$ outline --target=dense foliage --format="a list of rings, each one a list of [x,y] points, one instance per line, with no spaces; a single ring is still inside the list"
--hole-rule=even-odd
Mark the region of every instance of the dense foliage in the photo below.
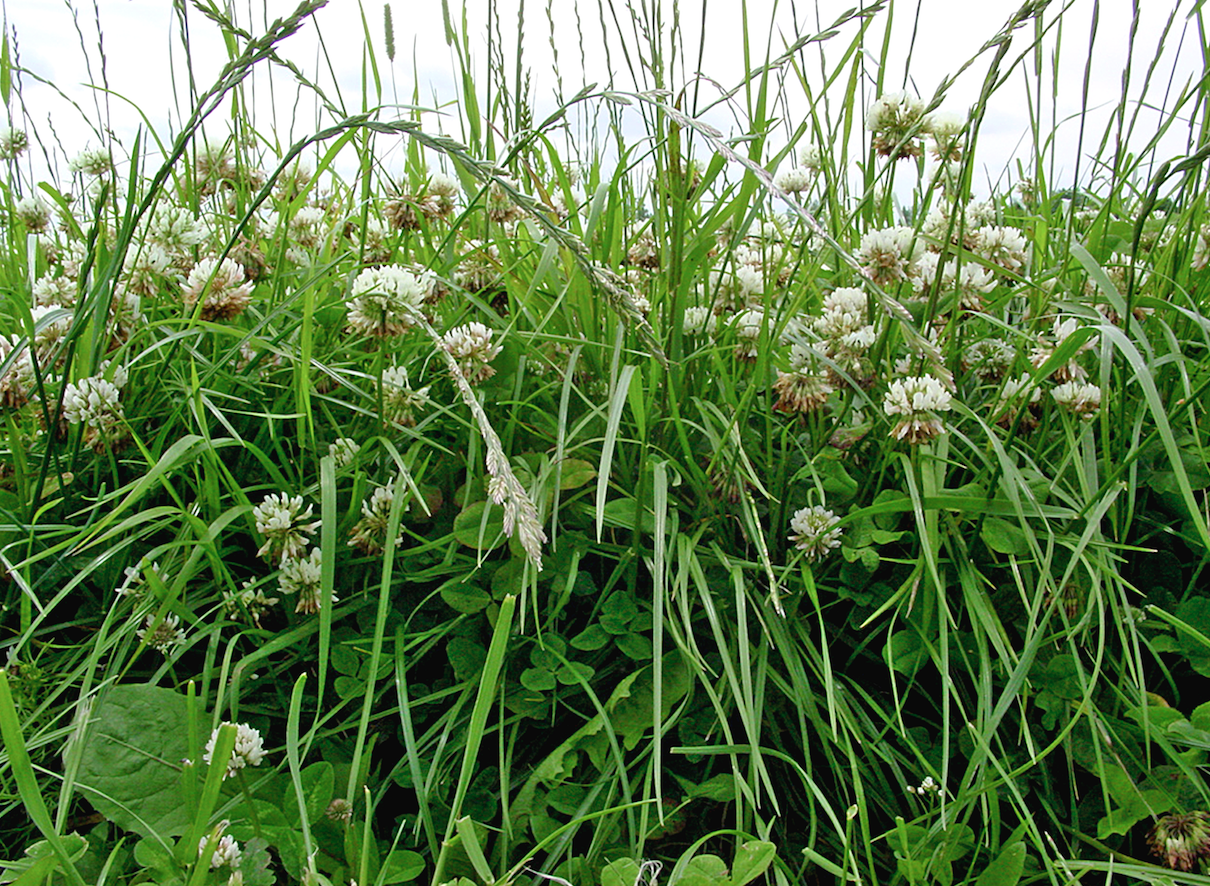
[[[1044,77],[1045,39],[1064,11],[1029,2],[972,61],[987,68],[983,96],[969,109],[890,88],[866,31],[890,12],[878,3],[751,65],[733,106],[747,115],[731,134],[709,125],[661,62],[679,31],[645,30],[643,89],[585,89],[539,123],[510,59],[474,70],[468,35],[450,26],[465,101],[454,125],[384,103],[377,71],[395,59],[390,9],[385,57],[367,28],[367,111],[349,117],[283,55],[322,3],[313,0],[254,35],[213,4],[194,0],[175,15],[223,31],[231,62],[168,140],[153,133],[80,151],[64,175],[33,164],[22,68],[4,46],[0,82],[14,125],[0,135],[4,221],[0,282],[0,558],[5,566],[0,778],[4,879],[25,883],[602,883],[1058,884],[1105,873],[1170,884],[1210,858],[1210,747],[1206,388],[1210,384],[1205,83],[1166,92],[1156,138],[1103,139],[1091,177],[1059,182],[1046,142],[1003,192],[972,198],[985,103],[1012,76]],[[320,96],[327,127],[287,148],[247,109],[244,76],[272,65]],[[561,143],[571,118],[602,126],[598,147]],[[829,83],[851,79],[842,103],[805,73],[823,60]],[[1158,155],[1161,135],[1189,126],[1184,155]],[[1189,2],[1177,9],[1205,41],[1204,10]],[[774,116],[792,97],[809,111],[799,124]],[[407,145],[385,161],[383,141]]]

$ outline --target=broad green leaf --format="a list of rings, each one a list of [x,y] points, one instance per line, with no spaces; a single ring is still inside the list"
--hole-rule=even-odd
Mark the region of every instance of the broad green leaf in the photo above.
[[[456,636],[449,640],[446,647],[446,655],[454,671],[456,678],[460,681],[472,680],[478,676],[486,660],[487,651],[483,646],[467,638]]]
[[[691,797],[708,799],[720,802],[734,802],[736,795],[736,787],[734,774],[724,773],[715,776],[695,787],[689,792]]]
[[[977,878],[975,886],[1016,886],[1023,872],[1026,855],[1026,845],[1022,842],[1015,842],[1005,847],[1000,853]]]
[[[601,886],[633,886],[637,882],[640,869],[639,861],[627,858],[612,861],[602,869],[600,878]]]
[[[560,490],[567,490],[575,489],[585,485],[593,480],[596,476],[596,468],[588,462],[580,459],[564,459],[561,464],[560,481]]]
[[[685,867],[680,877],[675,881],[680,886],[719,886],[730,883],[726,864],[722,858],[709,854],[694,856]]]
[[[382,884],[393,884],[411,881],[417,878],[423,871],[425,867],[424,858],[418,853],[410,850],[396,849],[390,852],[383,865],[379,880]]]
[[[492,550],[504,544],[506,539],[503,533],[503,510],[501,506],[493,505],[489,508],[487,502],[479,501],[466,506],[455,518],[452,531],[454,536],[460,543],[480,551]]]
[[[554,673],[544,668],[529,668],[522,672],[519,679],[521,684],[532,691],[543,692],[555,689],[556,679]]]
[[[599,624],[593,624],[569,641],[571,646],[579,650],[590,651],[599,649],[608,643],[611,635]]]
[[[732,868],[731,879],[733,886],[743,886],[757,877],[764,873],[774,859],[777,849],[773,843],[765,841],[749,841],[742,844],[737,851]]]
[[[465,614],[472,614],[481,611],[491,604],[492,596],[478,586],[463,579],[459,578],[446,583],[440,588],[440,594],[443,601],[455,611]]]
[[[987,517],[982,526],[980,535],[985,544],[992,550],[1004,554],[1023,556],[1029,554],[1029,545],[1025,534],[1020,527],[1006,520],[995,517]]]
[[[180,836],[191,822],[180,780],[181,762],[189,753],[184,725],[187,721],[187,698],[168,689],[142,684],[117,686],[105,693],[93,711],[93,723],[87,734],[81,756],[78,780],[81,793],[105,816],[121,827],[147,837]]]
[[[334,795],[335,774],[332,764],[326,761],[318,761],[301,770],[301,778],[309,823],[315,823],[323,816],[332,800]],[[296,804],[285,803],[284,809],[296,808]]]

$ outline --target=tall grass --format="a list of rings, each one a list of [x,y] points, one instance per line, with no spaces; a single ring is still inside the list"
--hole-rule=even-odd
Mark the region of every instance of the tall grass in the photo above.
[[[739,80],[711,81],[706,14],[640,1],[575,7],[581,55],[599,38],[615,79],[581,87],[563,66],[552,104],[540,96],[530,34],[542,26],[559,67],[568,56],[558,6],[525,4],[516,34],[504,6],[446,9],[444,34],[410,34],[401,8],[360,7],[359,84],[341,83],[328,34],[310,67],[291,59],[292,40],[330,10],[310,0],[277,19],[197,0],[175,5],[177,122],[55,167],[52,132],[0,133],[5,162],[0,363],[0,556],[6,571],[0,803],[6,877],[15,882],[302,883],[865,883],[999,886],[1117,876],[1197,883],[1207,843],[1210,615],[1202,590],[1207,560],[1207,266],[1205,89],[1162,47],[1205,38],[1200,3],[1136,12],[1127,34],[1075,33],[1078,4],[1026,2],[983,45],[969,45],[934,94],[914,94],[916,6],[880,2],[783,34],[741,3]],[[978,199],[989,107],[1024,82],[1030,155]],[[412,39],[447,41],[460,102],[431,113],[406,57]],[[1090,85],[1107,41],[1130,40],[1119,99],[1100,131]],[[263,93],[288,83],[318,109],[309,133],[257,115]],[[34,121],[21,92],[40,75],[22,64],[12,41],[0,50],[0,90],[15,121]],[[228,61],[207,85],[195,50],[203,28],[221,35]],[[1088,53],[1079,114],[1066,122],[1065,58]],[[1135,42],[1142,16],[1164,19],[1156,52]],[[974,74],[981,85],[967,108],[950,97]],[[1058,130],[1080,130],[1070,157]]]

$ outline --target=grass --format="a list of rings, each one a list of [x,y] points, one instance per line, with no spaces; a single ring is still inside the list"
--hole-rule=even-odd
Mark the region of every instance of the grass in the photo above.
[[[528,47],[493,4],[484,23],[452,5],[445,21],[461,102],[435,116],[401,85],[410,39],[400,9],[362,8],[361,84],[343,86],[321,29],[314,71],[289,54],[324,4],[306,1],[279,19],[178,3],[177,123],[62,164],[21,91],[37,79],[8,43],[0,51],[0,91],[26,139],[0,132],[5,220],[0,269],[0,529],[7,666],[0,673],[0,827],[6,881],[95,883],[682,883],[1053,884],[1126,878],[1198,883],[1207,844],[1210,614],[1205,597],[1208,367],[1205,85],[1135,45],[1103,132],[1088,86],[1106,35],[1077,36],[1074,4],[1027,3],[928,96],[894,70],[893,53],[921,8],[877,3],[787,41],[743,5],[743,77],[717,91],[687,11],[603,2],[576,8],[578,27],[599,18],[617,81],[579,88],[565,66],[552,107],[537,99]],[[1024,81],[1033,151],[979,199],[980,147],[997,133],[986,109]],[[316,104],[314,131],[284,133],[256,113],[271,68]],[[1062,122],[1064,59],[1088,52],[1080,116]],[[211,86],[194,66],[202,29],[221,35],[229,60]],[[1203,10],[1181,2],[1155,16],[1204,47]],[[547,28],[558,66],[566,56],[553,5],[525,11],[526,29]],[[963,72],[983,78],[969,108],[948,97]],[[1080,130],[1076,153],[1063,154],[1060,128]]]

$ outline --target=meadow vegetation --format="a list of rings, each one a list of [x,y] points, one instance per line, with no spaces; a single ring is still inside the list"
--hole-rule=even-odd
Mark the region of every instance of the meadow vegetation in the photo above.
[[[0,135],[0,532],[5,666],[0,673],[0,881],[27,884],[544,884],[984,886],[1129,880],[1196,883],[1210,852],[1210,595],[1206,595],[1210,357],[1207,84],[1132,58],[1106,132],[1086,132],[1077,158],[1057,157],[1047,118],[1057,54],[1101,51],[1063,28],[1064,3],[1030,0],[954,66],[982,72],[983,92],[970,107],[891,82],[875,27],[911,28],[898,4],[878,1],[756,57],[721,99],[670,61],[684,34],[656,2],[602,0],[638,89],[589,85],[537,116],[518,44],[474,62],[481,25],[451,9],[447,33],[463,97],[441,117],[384,98],[387,69],[406,65],[402,9],[364,5],[363,93],[350,96],[289,59],[290,35],[313,24],[316,0],[259,29],[214,0],[180,0],[180,35],[217,28],[230,59],[214,84],[185,87],[183,119],[123,142],[58,147],[21,91],[35,77],[4,37],[0,87],[10,124]],[[1032,157],[980,198],[979,142],[989,99],[1023,77],[1034,96]],[[245,91],[250,73],[272,68],[318,102],[324,120],[310,135],[285,145]],[[1201,3],[1161,11],[1167,37],[1210,47]],[[699,119],[718,100],[736,117],[731,133]],[[1162,122],[1143,133],[1140,107]]]

